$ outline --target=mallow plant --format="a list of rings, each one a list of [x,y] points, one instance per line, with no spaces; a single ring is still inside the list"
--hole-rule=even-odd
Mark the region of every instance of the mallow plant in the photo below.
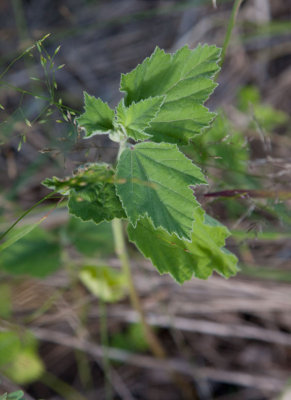
[[[214,79],[219,70],[220,49],[215,46],[200,45],[193,50],[186,46],[170,55],[157,47],[152,55],[130,72],[121,76],[120,89],[124,96],[115,109],[111,109],[108,104],[88,93],[84,93],[84,113],[76,119],[85,140],[95,135],[108,135],[113,142],[119,143],[119,150],[115,165],[98,162],[87,164],[76,170],[72,176],[60,179],[56,177],[44,180],[43,185],[68,197],[69,212],[84,221],[93,220],[97,225],[103,221],[112,221],[117,251],[122,263],[128,263],[124,245],[124,231],[126,227],[129,241],[133,243],[145,257],[150,259],[161,274],[168,273],[180,284],[193,277],[207,279],[214,271],[227,278],[237,273],[237,258],[225,248],[225,240],[229,235],[228,229],[206,213],[195,197],[195,188],[200,185],[206,185],[207,181],[200,168],[191,161],[181,150],[182,146],[186,145],[197,135],[201,135],[211,124],[216,116],[203,105],[216,87]]]

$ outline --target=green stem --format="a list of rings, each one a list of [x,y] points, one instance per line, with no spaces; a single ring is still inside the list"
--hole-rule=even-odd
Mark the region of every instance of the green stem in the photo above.
[[[125,140],[124,140],[120,142],[119,150],[118,152],[117,159],[118,161],[123,151],[126,149],[127,145],[127,141]]]
[[[112,225],[115,243],[115,250],[118,257],[121,263],[122,269],[127,279],[130,299],[133,307],[139,315],[141,323],[143,327],[144,332],[149,345],[154,355],[158,358],[166,358],[166,353],[162,345],[149,324],[147,323],[144,311],[142,307],[140,299],[135,287],[131,271],[130,261],[128,256],[125,242],[123,228],[121,219],[115,219],[112,221]]]
[[[154,356],[159,359],[166,359],[167,355],[166,351],[150,325],[147,322],[145,314],[138,294],[134,284],[130,263],[127,252],[124,236],[122,221],[119,219],[114,219],[112,222],[113,231],[115,243],[115,250],[121,262],[122,268],[128,283],[130,299],[133,307],[138,314],[141,322],[146,339]],[[179,374],[173,372],[171,375],[173,380],[180,389],[183,397],[182,398],[186,400],[194,400],[198,399],[195,388]]]
[[[39,380],[41,382],[48,387],[58,394],[64,399],[69,400],[86,400],[86,398],[79,392],[70,385],[52,374],[46,371]]]
[[[103,366],[105,378],[105,399],[107,400],[111,400],[113,399],[113,395],[111,381],[111,365],[110,360],[108,354],[108,348],[109,346],[108,335],[107,318],[106,305],[105,303],[101,298],[99,302],[100,310],[100,323],[101,343],[104,350],[103,359]]]
[[[0,235],[0,241],[17,225],[20,221],[34,209],[39,205],[52,196],[58,192],[56,191],[54,191],[52,192],[40,200],[35,204],[27,210],[11,225],[5,232]]]
[[[237,18],[238,12],[243,0],[235,0],[233,6],[226,33],[222,49],[220,63],[219,61],[219,65],[221,68],[223,64],[225,59],[226,53],[227,50],[229,45],[233,29]],[[217,79],[219,72],[215,75],[215,79]]]
[[[121,263],[122,269],[126,277],[128,285],[129,290],[129,294],[132,306],[138,314],[141,322],[146,339],[153,354],[158,358],[166,358],[166,352],[150,325],[147,322],[143,308],[137,291],[135,287],[131,270],[130,262],[127,251],[123,229],[122,220],[115,218],[112,222],[112,226],[114,238],[115,246],[115,251]],[[117,159],[118,161],[122,153],[126,148],[127,144],[126,140],[120,142],[119,152],[118,153]]]
[[[25,42],[29,39],[29,35],[27,25],[23,8],[22,0],[12,0],[12,2],[17,30],[18,28],[19,39],[21,43]]]

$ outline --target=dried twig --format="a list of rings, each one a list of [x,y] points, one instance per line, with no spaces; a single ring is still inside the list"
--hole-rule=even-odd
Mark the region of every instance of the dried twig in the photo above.
[[[279,375],[274,372],[269,376],[221,370],[217,370],[212,368],[196,368],[191,363],[174,359],[158,360],[148,356],[130,353],[121,349],[113,348],[106,348],[106,354],[110,359],[122,362],[146,369],[155,370],[175,371],[191,377],[195,376],[201,379],[209,379],[214,381],[223,382],[246,387],[254,387],[261,390],[272,392],[276,392],[280,391],[284,384],[288,376]],[[88,353],[94,358],[100,359],[104,354],[104,348],[88,341],[81,341],[76,338],[64,333],[39,328],[35,328],[31,330],[37,338],[41,340],[54,343],[75,349],[78,349]]]
[[[242,324],[230,325],[211,321],[169,316],[153,314],[147,314],[147,320],[151,325],[166,328],[171,328],[189,332],[193,332],[222,337],[235,337],[245,339],[249,339],[278,344],[285,346],[291,346],[291,335],[273,330],[256,327],[247,326]],[[110,312],[110,318],[115,316],[124,319],[128,322],[138,322],[138,317],[136,312],[130,310],[121,312],[119,309],[118,314],[114,315],[114,313]]]

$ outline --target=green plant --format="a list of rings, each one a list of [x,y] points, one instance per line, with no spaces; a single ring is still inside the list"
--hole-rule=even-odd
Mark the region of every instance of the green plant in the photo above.
[[[0,240],[7,236],[6,240],[0,246],[3,257],[0,266],[16,274],[28,274],[38,277],[43,277],[57,269],[67,259],[66,242],[72,244],[85,255],[94,254],[94,244],[89,243],[96,232],[92,225],[111,222],[116,253],[122,266],[122,274],[109,270],[104,263],[97,264],[89,260],[72,265],[80,268],[79,277],[88,290],[105,301],[115,301],[123,296],[127,287],[133,306],[139,315],[146,339],[155,356],[165,358],[166,352],[147,322],[133,281],[124,233],[123,219],[128,221],[127,231],[129,239],[157,268],[161,274],[170,273],[177,282],[181,283],[194,277],[206,279],[215,271],[227,278],[234,275],[238,270],[236,257],[224,248],[225,240],[230,234],[227,228],[206,214],[194,195],[196,186],[208,184],[202,172],[182,151],[196,136],[203,135],[216,116],[203,105],[217,85],[213,78],[219,71],[220,50],[216,46],[200,45],[192,51],[186,46],[171,55],[158,48],[154,53],[135,69],[121,78],[121,91],[126,94],[114,111],[100,99],[85,93],[85,112],[76,120],[80,131],[85,132],[85,140],[95,135],[107,134],[112,141],[120,143],[115,166],[104,163],[91,163],[77,169],[72,176],[61,179],[56,177],[44,180],[43,184],[54,191],[22,214],[1,236]],[[54,237],[37,227],[48,214],[36,222],[12,231],[16,224],[45,200],[59,192],[62,199],[66,198],[70,214],[76,217],[75,221],[83,221],[84,229],[77,223],[73,221]],[[44,258],[41,254],[48,250],[51,256],[46,259],[45,269],[40,267]],[[41,251],[35,249],[36,240]],[[211,130],[207,133],[211,141]],[[35,267],[31,269],[31,259]]]
[[[166,357],[165,350],[147,323],[132,279],[124,235],[122,220],[127,220],[128,237],[146,257],[150,258],[160,273],[170,273],[177,282],[181,283],[193,277],[207,279],[215,271],[228,278],[237,272],[237,258],[224,248],[225,240],[229,235],[228,229],[206,214],[194,196],[195,187],[207,183],[202,172],[182,151],[194,137],[203,137],[206,128],[210,126],[215,116],[203,105],[216,86],[213,78],[219,73],[220,50],[216,47],[205,45],[192,50],[185,46],[172,56],[157,48],[153,55],[131,72],[121,77],[121,89],[126,95],[114,111],[103,101],[85,93],[85,112],[77,120],[80,130],[85,132],[85,139],[106,133],[112,141],[119,143],[119,150],[115,166],[102,163],[87,164],[75,171],[73,176],[62,179],[54,177],[43,182],[45,186],[54,190],[47,198],[58,192],[68,199],[69,212],[74,216],[61,234],[54,237],[37,226],[41,221],[11,233],[12,228],[37,205],[28,210],[6,231],[1,235],[0,240],[9,234],[8,239],[0,245],[3,256],[0,266],[10,272],[21,273],[42,277],[52,272],[61,265],[64,242],[62,234],[66,231],[66,239],[85,255],[96,256],[94,243],[89,241],[96,234],[95,227],[108,227],[108,222],[112,221],[115,249],[123,268],[122,273],[111,270],[105,264],[98,265],[82,262],[78,277],[89,290],[103,301],[119,301],[128,288],[134,308],[139,313],[141,325],[133,325],[125,335],[119,337],[117,341],[141,350],[146,350],[148,345],[157,357]],[[65,119],[65,108],[61,102],[55,102],[55,84],[50,84],[49,75],[45,74],[52,105],[56,104]],[[36,378],[42,371],[42,365],[35,362],[35,376],[22,377],[18,371],[19,379],[11,375],[13,379],[25,382]],[[37,47],[40,54],[42,66],[47,73],[46,67],[53,65],[53,59],[42,56],[42,47]],[[139,341],[142,329],[146,341]],[[217,138],[208,131],[209,141]],[[180,381],[179,377],[173,375],[174,381]],[[229,43],[225,41],[224,54]],[[47,252],[49,257],[44,257],[42,252]],[[13,245],[15,252],[7,248]],[[9,314],[9,308],[3,312]],[[202,144],[207,147],[207,140]]]
[[[2,395],[0,395],[0,400],[24,400],[24,393],[21,391],[17,391],[15,392],[9,393],[5,393]]]
[[[219,70],[220,51],[217,47],[205,45],[192,50],[185,46],[171,56],[157,47],[154,53],[135,69],[121,77],[121,91],[126,94],[114,111],[100,99],[85,93],[85,112],[76,120],[88,139],[94,135],[107,134],[112,141],[120,143],[116,166],[100,163],[92,163],[78,169],[72,177],[46,179],[42,184],[68,197],[69,212],[85,221],[92,220],[97,223],[120,219],[128,220],[128,237],[148,259],[149,257],[160,273],[170,273],[180,284],[193,276],[204,279],[208,278],[214,270],[227,278],[237,273],[236,257],[224,248],[225,239],[229,234],[227,228],[208,216],[195,198],[193,191],[196,186],[207,184],[203,172],[180,151],[179,146],[184,145],[210,125],[215,115],[203,105],[216,86],[212,78]]]
[[[248,175],[249,150],[245,132],[241,132],[235,128],[221,110],[220,110],[212,126],[201,135],[195,138],[192,143],[185,148],[185,152],[206,169],[209,167],[214,167],[216,174],[218,169],[221,173],[217,176],[208,172],[219,188],[257,188],[259,184],[255,177]]]
[[[238,104],[239,110],[246,113],[251,119],[250,123],[250,127],[256,128],[258,126],[268,133],[277,127],[287,122],[288,120],[288,115],[282,111],[274,109],[271,105],[268,105],[262,102],[261,96],[259,90],[253,86],[249,85],[242,88],[238,94]]]
[[[20,384],[26,384],[36,380],[44,373],[44,366],[37,352],[37,341],[29,332],[19,333],[13,330],[8,331],[0,331],[0,371],[13,381]]]

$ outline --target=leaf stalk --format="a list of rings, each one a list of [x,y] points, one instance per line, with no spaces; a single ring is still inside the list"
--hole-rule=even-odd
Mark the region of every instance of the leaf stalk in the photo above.
[[[221,53],[221,56],[219,64],[220,68],[223,65],[228,47],[231,39],[233,29],[235,25],[239,9],[243,1],[244,0],[235,0],[233,6],[230,18],[228,23],[227,30],[225,36]],[[214,81],[215,79],[216,81],[220,71],[218,71],[216,75]]]
[[[138,294],[134,284],[130,263],[126,247],[122,223],[122,219],[114,219],[112,222],[113,233],[115,242],[115,250],[118,257],[121,263],[122,269],[127,279],[130,299],[133,307],[138,314],[148,343],[150,348],[153,353],[157,358],[162,359],[166,358],[166,353],[164,349],[159,340],[146,320],[145,314]]]

